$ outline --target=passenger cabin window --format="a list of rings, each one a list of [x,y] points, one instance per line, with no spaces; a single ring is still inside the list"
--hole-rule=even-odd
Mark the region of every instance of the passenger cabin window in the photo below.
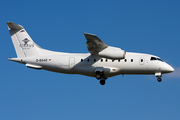
[[[86,60],[89,62],[89,59]]]
[[[117,61],[120,62],[120,59]]]
[[[114,62],[114,60],[111,61]]]
[[[109,59],[106,59],[106,63],[108,60]]]
[[[127,59],[123,60],[126,62],[127,62]]]
[[[143,62],[143,59],[141,59],[141,62]]]
[[[81,59],[81,62],[83,62],[83,59]]]
[[[133,59],[131,59],[131,62],[133,62]]]
[[[101,62],[103,62],[103,59],[101,59]]]

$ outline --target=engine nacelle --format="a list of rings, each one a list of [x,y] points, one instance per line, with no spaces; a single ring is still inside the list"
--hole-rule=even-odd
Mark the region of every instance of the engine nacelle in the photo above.
[[[124,59],[126,54],[126,52],[125,51],[120,49],[120,48],[108,46],[107,48],[99,52],[99,56],[102,57],[110,59]]]

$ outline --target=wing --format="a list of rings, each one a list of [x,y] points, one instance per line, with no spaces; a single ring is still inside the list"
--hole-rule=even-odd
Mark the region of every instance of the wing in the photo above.
[[[84,33],[85,36],[87,40],[86,44],[88,49],[91,54],[99,54],[97,53],[107,48],[109,46],[107,45],[95,35],[86,33]]]

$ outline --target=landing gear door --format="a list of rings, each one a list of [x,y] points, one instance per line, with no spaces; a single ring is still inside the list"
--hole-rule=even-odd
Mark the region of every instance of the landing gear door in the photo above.
[[[75,65],[75,58],[74,57],[70,57],[69,60],[69,65],[70,69],[73,69]]]
[[[95,72],[100,71],[98,72],[103,72],[103,67],[96,67],[95,70]]]
[[[145,60],[142,56],[139,60],[139,64],[142,65],[144,65],[145,61]]]

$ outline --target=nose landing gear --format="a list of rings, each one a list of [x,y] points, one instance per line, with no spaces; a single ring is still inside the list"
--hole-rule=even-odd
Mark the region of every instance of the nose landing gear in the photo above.
[[[161,76],[160,78],[159,76],[157,79],[158,82],[161,82],[162,80]]]
[[[157,81],[160,82],[162,81],[162,77],[161,79],[162,75],[161,73],[155,73],[156,78],[157,76]]]

